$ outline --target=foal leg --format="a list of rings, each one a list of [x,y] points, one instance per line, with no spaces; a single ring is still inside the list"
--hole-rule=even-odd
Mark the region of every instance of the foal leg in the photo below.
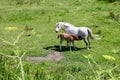
[[[76,50],[77,50],[75,45],[73,40],[72,43],[75,51]]]
[[[70,52],[71,50],[71,41],[70,43]]]
[[[59,48],[61,52],[62,49],[62,45],[63,39],[61,39],[60,41],[60,45]]]
[[[86,45],[87,50],[89,50],[89,42],[87,38],[84,38],[84,41]]]
[[[69,41],[67,41],[66,49],[67,47],[68,49],[68,45]]]

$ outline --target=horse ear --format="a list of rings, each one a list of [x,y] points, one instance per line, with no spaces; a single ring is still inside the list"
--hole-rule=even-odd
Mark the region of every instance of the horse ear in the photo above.
[[[61,29],[65,28],[64,27],[64,24],[62,22],[60,25]]]
[[[55,27],[56,25],[56,27],[59,26],[59,23],[56,23]]]

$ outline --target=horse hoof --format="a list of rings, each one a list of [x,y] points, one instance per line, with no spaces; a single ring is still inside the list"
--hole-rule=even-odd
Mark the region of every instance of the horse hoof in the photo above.
[[[62,51],[62,49],[59,49],[59,51]]]
[[[78,50],[76,48],[73,50]]]
[[[66,50],[68,48],[66,45]]]
[[[90,50],[88,47],[87,50]]]

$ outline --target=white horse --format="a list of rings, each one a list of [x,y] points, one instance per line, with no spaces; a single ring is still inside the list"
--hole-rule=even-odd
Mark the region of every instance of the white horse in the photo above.
[[[73,25],[69,23],[65,22],[59,22],[57,23],[56,24],[56,32],[57,32],[62,29],[63,31],[64,29],[65,33],[72,34],[82,38],[84,41],[86,45],[87,50],[89,50],[90,46],[90,42],[89,37],[92,39],[95,39],[95,34],[94,36],[90,28],[84,27],[76,27]]]

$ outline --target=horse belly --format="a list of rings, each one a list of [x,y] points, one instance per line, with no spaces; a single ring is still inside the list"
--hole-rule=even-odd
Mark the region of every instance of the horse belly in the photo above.
[[[89,35],[88,34],[88,33],[86,28],[81,28],[78,30],[78,34],[77,35],[82,37],[83,38],[84,38]]]
[[[78,31],[76,30],[71,30],[66,33],[71,34],[78,36],[77,35]]]

